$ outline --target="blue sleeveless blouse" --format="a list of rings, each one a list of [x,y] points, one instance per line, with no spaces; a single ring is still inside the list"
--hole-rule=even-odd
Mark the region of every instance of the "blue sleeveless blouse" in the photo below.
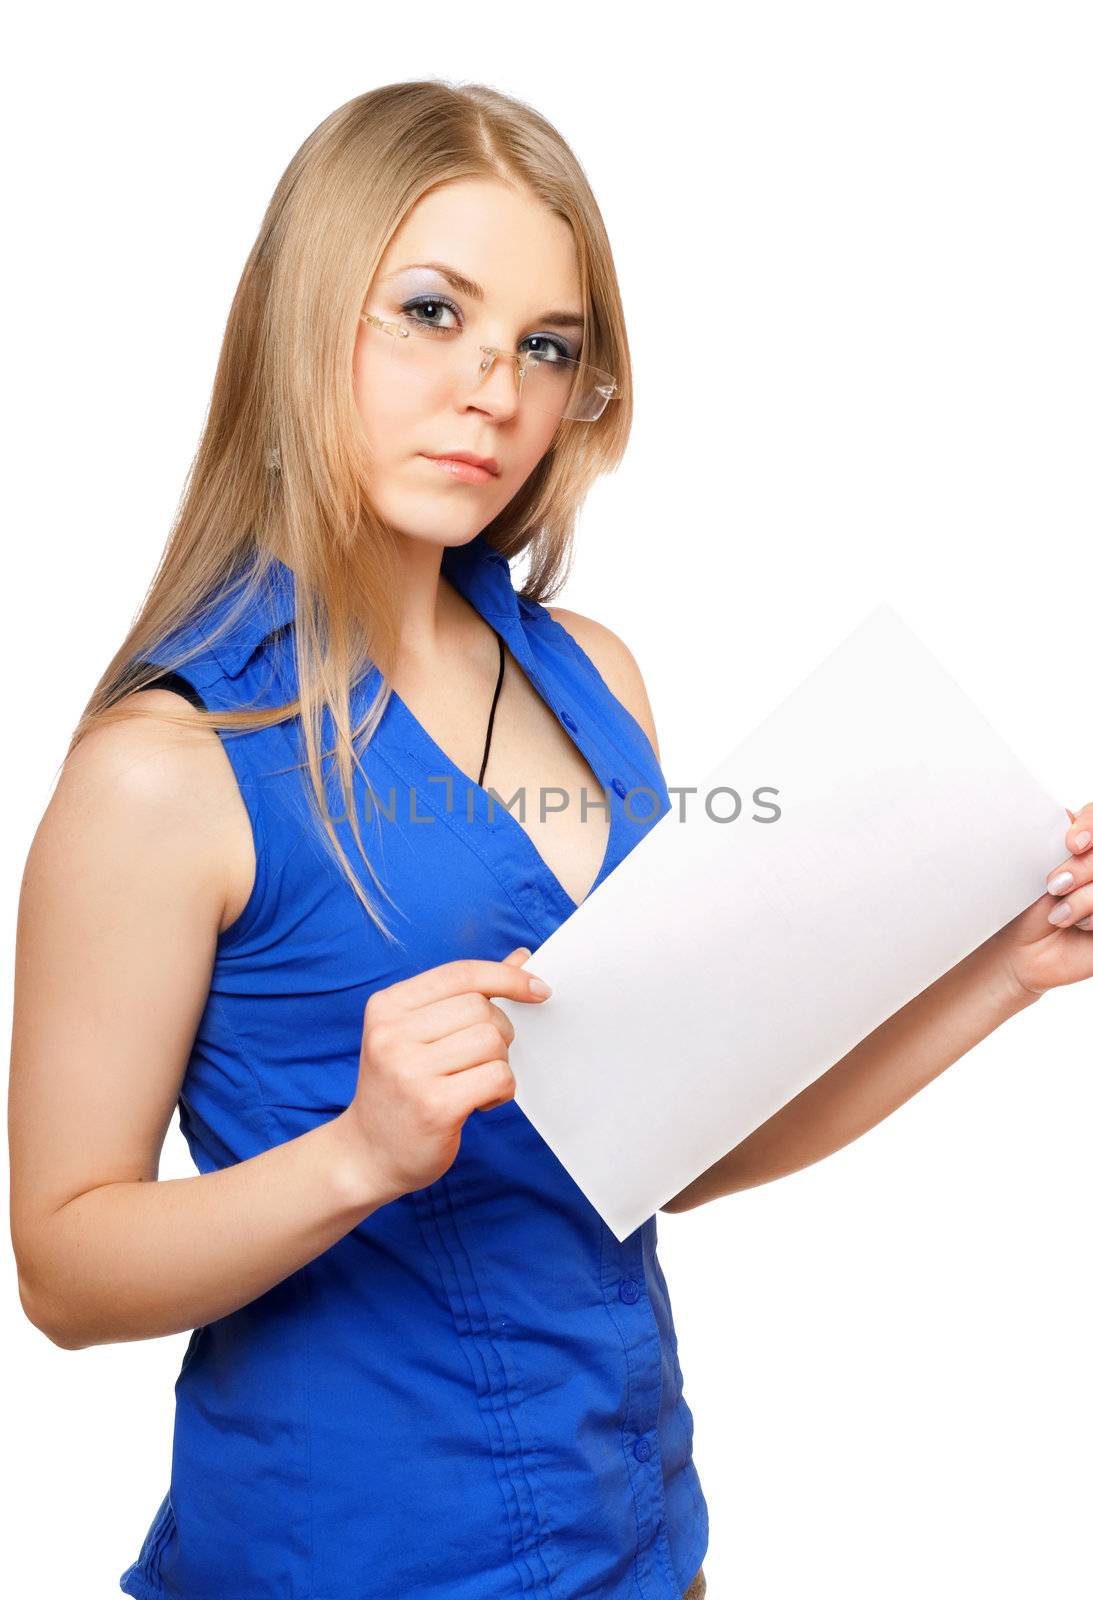
[[[454,1165],[432,1185],[380,1207],[328,1250],[240,1309],[192,1332],[177,1375],[170,1485],[120,1589],[139,1600],[487,1600],[679,1600],[708,1550],[708,1511],[692,1457],[693,1419],[684,1395],[669,1293],[658,1260],[655,1215],[620,1244],[514,1101],[467,1117]],[[308,806],[300,721],[222,739],[250,817],[258,866],[243,914],[219,936],[208,997],[179,1095],[180,1126],[199,1173],[224,1168],[302,1134],[345,1109],[356,1091],[364,1007],[372,991],[457,957],[499,960],[520,944],[533,950],[577,908],[514,814],[455,766],[394,694],[361,761],[375,797],[369,821],[361,774],[354,797],[366,852],[394,905],[379,894],[380,913],[402,943],[386,941],[353,893]],[[507,560],[480,535],[443,553],[442,573],[498,633],[594,770],[610,808],[609,840],[594,889],[671,806],[663,774],[647,736],[570,633],[542,606],[515,593]],[[277,563],[270,592],[224,639],[176,669],[209,709],[281,703],[295,693],[293,572]],[[343,819],[337,833],[366,890],[378,892]],[[373,694],[381,681],[373,667],[353,690]],[[322,749],[334,747],[328,712]]]

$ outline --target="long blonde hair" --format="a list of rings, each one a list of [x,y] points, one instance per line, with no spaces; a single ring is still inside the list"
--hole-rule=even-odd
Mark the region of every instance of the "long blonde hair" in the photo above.
[[[354,402],[352,370],[360,309],[389,240],[419,198],[438,184],[461,178],[497,178],[536,196],[573,228],[587,331],[582,358],[613,373],[622,392],[594,424],[564,421],[534,471],[484,534],[510,560],[528,549],[531,562],[522,595],[541,602],[556,593],[568,570],[576,512],[599,474],[619,466],[632,419],[629,353],[618,282],[603,220],[582,166],[555,128],[534,109],[485,85],[422,80],[385,85],[350,100],[327,117],[300,146],[277,185],[235,291],[218,361],[208,414],[158,569],[127,637],[101,677],[71,737],[69,755],[92,725],[127,715],[152,715],[190,726],[196,718],[230,734],[260,729],[299,715],[314,807],[336,859],[368,914],[392,938],[341,845],[328,804],[319,748],[326,708],[333,724],[338,782],[355,845],[377,885],[360,840],[352,774],[391,696],[386,679],[356,728],[350,727],[352,685],[372,663],[384,674],[395,659],[399,617],[395,537],[369,501],[367,448]],[[284,705],[236,711],[152,712],[126,697],[195,654],[145,657],[228,586],[239,594],[221,625],[206,633],[203,649],[235,624],[263,589],[275,555],[292,567],[296,580],[295,643],[298,697]]]

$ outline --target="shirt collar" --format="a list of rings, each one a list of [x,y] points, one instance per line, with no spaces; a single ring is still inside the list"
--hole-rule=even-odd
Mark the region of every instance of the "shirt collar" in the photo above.
[[[446,547],[442,555],[441,571],[481,614],[502,619],[519,620],[518,598],[513,587],[508,558],[489,544],[481,532],[465,545]]]
[[[247,607],[209,648],[211,653],[229,678],[236,678],[242,673],[257,650],[275,632],[293,622],[296,614],[295,573],[277,558],[273,558],[269,569]],[[238,606],[242,586],[233,583],[198,622],[198,631],[204,634]]]
[[[296,612],[296,584],[293,570],[274,556],[256,596],[220,639],[208,647],[227,677],[236,679],[245,669],[258,649],[276,632],[294,622]],[[441,571],[481,614],[499,619],[519,619],[519,607],[507,558],[487,542],[482,532],[466,544],[446,547],[442,554]],[[207,632],[238,604],[240,587],[234,583],[199,621],[198,632]]]

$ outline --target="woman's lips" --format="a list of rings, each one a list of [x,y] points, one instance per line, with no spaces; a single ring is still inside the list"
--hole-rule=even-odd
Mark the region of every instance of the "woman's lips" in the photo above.
[[[427,460],[461,481],[476,484],[481,484],[493,481],[496,475],[484,468],[459,460],[447,457],[435,457],[423,455],[423,459]]]

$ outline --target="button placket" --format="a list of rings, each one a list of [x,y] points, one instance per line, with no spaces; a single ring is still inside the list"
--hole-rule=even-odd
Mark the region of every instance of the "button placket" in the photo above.
[[[621,1417],[619,1443],[626,1455],[636,1518],[635,1576],[642,1593],[656,1594],[672,1573],[667,1543],[665,1494],[661,1473],[654,1469],[660,1458],[657,1432],[662,1388],[662,1362],[659,1332],[644,1277],[645,1232],[639,1229],[625,1241],[616,1241],[604,1224],[601,1231],[602,1290],[624,1352],[626,1376],[626,1407]]]

